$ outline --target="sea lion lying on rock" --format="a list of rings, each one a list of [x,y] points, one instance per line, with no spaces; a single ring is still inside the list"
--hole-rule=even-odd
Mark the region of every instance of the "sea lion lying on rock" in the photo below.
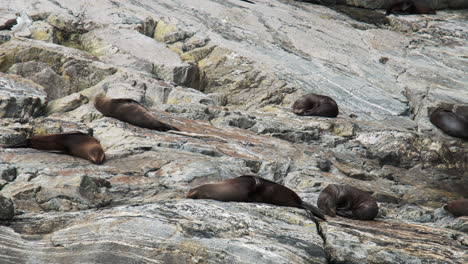
[[[360,220],[372,220],[378,215],[378,206],[375,198],[368,193],[357,188],[347,185],[330,184],[320,193],[317,204],[320,209],[327,215],[334,217],[337,215],[344,217]]]
[[[31,148],[40,150],[59,151],[69,155],[85,159],[97,164],[101,164],[105,158],[105,153],[99,141],[93,137],[80,132],[67,132],[67,133],[40,135],[33,136],[25,141],[18,144],[3,146],[5,148]]]
[[[332,117],[336,117],[339,112],[337,104],[333,99],[327,96],[309,93],[296,100],[292,106],[293,112],[298,115],[309,116],[317,116]]]
[[[468,216],[468,199],[461,199],[457,200],[450,202],[443,207],[444,209],[452,214],[457,217],[462,216]]]
[[[127,123],[140,127],[154,130],[163,131],[173,130],[178,131],[178,129],[170,125],[164,123],[158,120],[156,116],[147,108],[138,102],[134,100],[126,98],[109,98],[102,95],[98,95],[95,99],[95,108],[105,116],[114,118]]]
[[[432,112],[430,116],[430,120],[432,124],[433,124],[447,134],[451,136],[464,139],[468,139],[468,111],[463,107],[455,108],[455,111],[450,110],[445,108],[439,107]]]
[[[267,180],[262,178],[250,175],[244,175],[239,177],[234,178],[215,183],[207,184],[199,186],[189,191],[186,198],[197,199],[211,199],[226,202],[230,201],[235,202],[265,203],[274,205],[301,208],[307,210],[312,220],[316,216],[323,220],[326,220],[321,210],[310,204],[303,202],[299,196],[292,190],[284,186]]]

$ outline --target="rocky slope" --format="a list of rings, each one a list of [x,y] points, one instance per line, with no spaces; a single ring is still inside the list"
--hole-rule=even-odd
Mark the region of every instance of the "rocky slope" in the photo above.
[[[428,121],[428,110],[442,104],[468,104],[468,16],[466,10],[442,10],[436,15],[384,16],[384,10],[367,10],[343,6],[325,6],[290,0],[256,0],[254,4],[236,0],[182,0],[98,1],[4,0],[0,13],[0,24],[24,9],[34,20],[29,37],[12,38],[8,31],[0,31],[0,144],[16,143],[34,134],[54,133],[77,130],[91,134],[100,141],[106,152],[107,161],[102,166],[69,156],[29,149],[0,149],[0,263],[468,263],[468,217],[455,218],[440,207],[448,201],[468,196],[468,142],[445,135]],[[235,177],[244,174],[255,174],[288,186],[308,202],[315,203],[320,191],[330,183],[346,183],[372,192],[381,207],[377,221],[355,221],[338,217],[319,223],[310,220],[304,210],[266,205],[183,199],[187,190],[201,184]],[[183,131],[205,136],[186,136],[143,129],[101,115],[93,106],[93,97],[99,93],[135,99],[153,110],[162,119]],[[294,116],[289,109],[293,101],[309,91],[334,97],[340,107],[340,114],[336,119]],[[347,1],[352,3],[379,2],[383,8],[389,1]],[[441,8],[458,1],[440,1]],[[15,217],[11,219],[11,201],[15,208]]]

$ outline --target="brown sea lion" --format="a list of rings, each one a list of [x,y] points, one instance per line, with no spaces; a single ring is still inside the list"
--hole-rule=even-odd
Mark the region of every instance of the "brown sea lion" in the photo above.
[[[327,215],[334,217],[337,215],[344,217],[361,220],[372,220],[378,215],[378,206],[375,198],[368,193],[357,188],[347,185],[330,184],[320,193],[317,204],[320,209]]]
[[[244,175],[242,176],[226,180],[216,183],[206,184],[195,188],[189,191],[186,198],[197,199],[211,199],[226,202],[232,201],[235,202],[241,202],[264,203],[282,206],[301,208],[307,210],[311,218],[315,220],[314,215],[325,221],[323,213],[319,209],[312,205],[304,202],[301,199],[294,191],[284,186],[267,180],[262,178],[250,175]]]
[[[6,20],[3,24],[0,24],[0,30],[11,30],[13,26],[17,24],[17,20],[15,17],[14,19],[10,19]]]
[[[432,124],[433,124],[447,134],[451,136],[464,139],[468,139],[468,116],[464,116],[463,108],[456,113],[451,110],[440,108],[435,109],[430,116],[430,120]]]
[[[31,148],[41,150],[57,151],[65,153],[69,155],[85,159],[97,164],[101,164],[105,158],[105,154],[103,149],[98,140],[91,136],[80,132],[68,132],[68,133],[40,135],[34,136],[21,143],[2,147],[7,148]]]
[[[436,14],[436,11],[427,4],[419,1],[408,0],[404,0],[402,1],[398,1],[388,7],[386,11],[386,15],[389,15],[393,13],[419,14]]]
[[[310,93],[303,96],[294,102],[292,106],[293,112],[298,115],[309,116],[317,116],[332,117],[336,117],[339,112],[337,104],[333,99],[327,96]]]
[[[140,127],[154,130],[163,131],[173,130],[178,131],[178,129],[174,127],[164,123],[158,120],[155,115],[152,114],[150,110],[135,100],[123,98],[117,98],[115,99],[106,97],[102,95],[100,95],[95,98],[95,108],[105,116],[114,118],[127,123]]]
[[[468,216],[468,199],[461,199],[450,202],[443,207],[444,209],[452,214],[457,217],[462,216]]]

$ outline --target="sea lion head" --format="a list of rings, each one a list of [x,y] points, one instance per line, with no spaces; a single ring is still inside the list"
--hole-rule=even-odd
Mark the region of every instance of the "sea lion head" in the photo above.
[[[99,145],[93,145],[89,150],[88,155],[89,153],[89,160],[96,164],[102,164],[105,159],[105,153],[101,146]]]
[[[106,97],[104,93],[99,93],[94,99],[94,105],[96,109],[105,115],[105,113],[108,113],[110,109],[109,108],[110,99]]]
[[[450,209],[448,204],[445,204],[443,207],[443,208],[445,211],[449,211]]]
[[[357,219],[364,220],[372,220],[377,216],[378,212],[378,206],[373,198],[365,202],[363,206],[355,210],[354,214]]]
[[[197,199],[199,199],[198,191],[195,189],[190,190],[187,194],[186,197],[186,198]]]

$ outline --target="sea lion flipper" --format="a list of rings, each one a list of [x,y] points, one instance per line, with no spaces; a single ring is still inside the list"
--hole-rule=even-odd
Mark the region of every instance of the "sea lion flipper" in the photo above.
[[[30,139],[26,139],[26,140],[19,143],[14,144],[10,145],[4,145],[1,147],[6,148],[27,148],[31,147],[31,141]]]
[[[326,219],[323,212],[318,208],[311,204],[310,204],[303,202],[302,202],[301,206],[308,211],[314,216],[316,216],[321,219],[325,221],[326,221]]]
[[[349,209],[347,210],[340,209],[336,209],[336,214],[343,217],[352,218],[353,216],[353,211]]]

